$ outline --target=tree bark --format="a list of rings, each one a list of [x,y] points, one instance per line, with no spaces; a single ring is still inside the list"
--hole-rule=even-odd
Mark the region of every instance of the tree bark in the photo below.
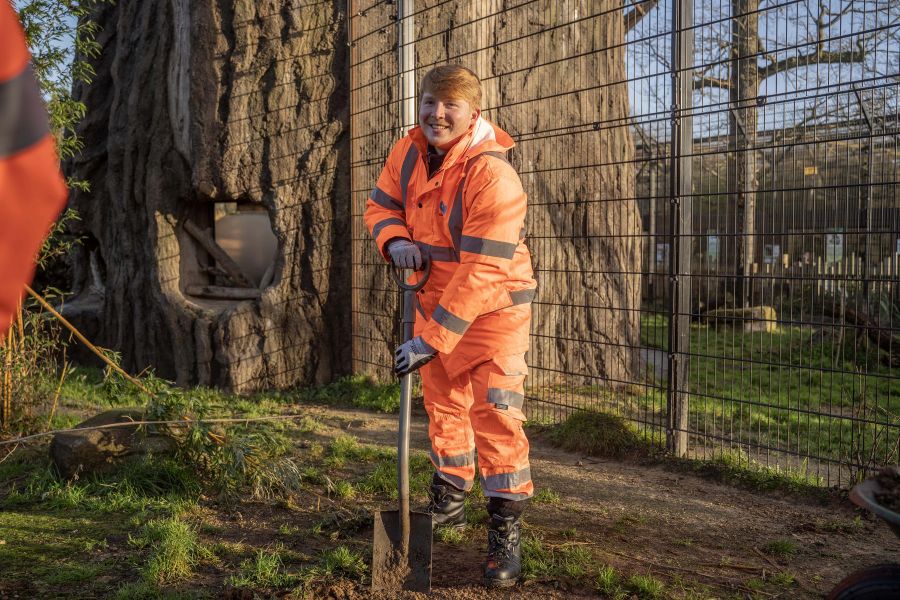
[[[730,145],[727,164],[728,206],[734,209],[727,223],[733,229],[727,237],[730,256],[725,258],[736,277],[734,289],[736,306],[747,307],[752,304],[751,275],[756,256],[756,230],[755,226],[757,178],[756,136],[757,132],[757,108],[756,99],[759,88],[759,69],[757,63],[759,0],[733,0],[730,84],[729,139]]]
[[[325,381],[349,370],[349,286],[349,209],[347,81],[343,1],[310,5],[296,0],[222,0],[194,3],[183,0],[151,0],[99,6],[102,52],[94,64],[97,74],[91,85],[77,87],[76,96],[87,104],[88,113],[78,129],[87,150],[66,166],[68,174],[90,181],[91,192],[75,192],[70,203],[81,215],[81,232],[88,240],[75,265],[76,291],[102,290],[94,312],[96,342],[120,352],[125,367],[136,372],[148,367],[180,384],[213,385],[244,392]],[[183,228],[188,218],[203,229],[213,226],[213,202],[253,203],[266,207],[278,244],[274,279],[257,300],[204,300],[187,294],[188,285],[215,285],[203,271],[212,264],[204,249]]]

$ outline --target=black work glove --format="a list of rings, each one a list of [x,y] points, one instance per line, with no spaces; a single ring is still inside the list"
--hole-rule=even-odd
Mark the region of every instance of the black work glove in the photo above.
[[[437,351],[433,348],[419,336],[417,336],[398,346],[395,352],[395,359],[394,372],[399,376],[403,376],[416,370],[426,364],[437,356]]]

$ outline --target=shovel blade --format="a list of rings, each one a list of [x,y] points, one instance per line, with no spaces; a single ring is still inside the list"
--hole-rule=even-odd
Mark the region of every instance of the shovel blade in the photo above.
[[[428,593],[431,587],[432,553],[432,519],[429,514],[410,512],[410,527],[408,551],[404,560],[400,511],[381,511],[375,516],[372,567],[372,591],[397,591],[404,590]]]

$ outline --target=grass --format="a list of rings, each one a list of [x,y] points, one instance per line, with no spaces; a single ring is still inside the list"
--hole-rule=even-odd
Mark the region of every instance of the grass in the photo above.
[[[149,550],[147,562],[141,570],[143,581],[157,585],[165,585],[188,578],[193,574],[193,568],[201,557],[211,556],[211,552],[200,545],[196,530],[177,516],[168,518],[154,519],[147,522],[138,536],[130,538],[130,542],[136,547]]]
[[[559,493],[547,487],[542,487],[532,496],[531,503],[534,505],[556,505],[560,504],[562,500]]]
[[[305,567],[296,575],[296,580],[300,582],[302,588],[306,588],[312,584],[325,582],[340,577],[345,577],[364,584],[368,569],[364,559],[360,553],[344,545],[340,545],[334,548],[322,551],[315,565]]]
[[[85,590],[87,596],[103,596],[105,587],[103,583],[95,581],[98,573],[115,572],[118,566],[114,560],[97,557],[107,537],[121,534],[128,529],[120,522],[111,521],[104,515],[81,510],[41,511],[15,509],[0,511],[0,562],[3,566],[3,582],[28,581],[35,585],[38,597],[50,596],[54,590],[67,587]]]
[[[897,429],[900,425],[900,378],[879,360],[879,351],[866,339],[847,335],[841,340],[832,339],[829,327],[779,325],[778,331],[746,333],[732,327],[691,323],[690,350],[686,387],[690,392],[689,423],[705,432],[725,432],[749,443],[763,444],[796,452],[809,451],[832,458],[861,460],[885,464],[897,461]],[[644,315],[641,322],[642,345],[665,349],[668,332],[668,321],[662,316]],[[659,411],[666,405],[662,391],[651,390],[638,399],[642,410]],[[894,433],[880,435],[874,425],[857,421],[852,418],[883,421],[892,424]]]
[[[384,449],[374,467],[360,480],[355,485],[357,492],[364,496],[383,495],[392,500],[397,500],[397,481],[396,449]],[[420,451],[410,453],[409,465],[410,469],[410,496],[424,498],[430,485],[434,468],[427,454]]]
[[[0,498],[0,510],[25,506],[39,506],[46,509],[68,510],[73,509],[89,510],[101,513],[130,512],[190,504],[200,491],[200,483],[188,467],[170,458],[149,458],[129,463],[115,475],[92,477],[73,482],[68,482],[60,479],[46,457],[36,459],[21,488],[12,490],[5,498]]]
[[[787,571],[782,571],[772,575],[769,580],[774,584],[783,587],[792,587],[796,580],[796,577],[791,573]]]
[[[346,377],[332,383],[302,391],[297,394],[297,399],[303,402],[342,406],[350,406],[389,413],[396,412],[399,408],[399,382],[383,383],[377,383],[367,377],[358,375]]]
[[[613,567],[606,565],[599,567],[593,581],[594,590],[606,597],[618,600],[624,600],[628,598],[637,598],[641,600],[657,600],[665,597],[665,585],[659,580],[649,575],[635,574],[625,578]]]
[[[603,412],[586,410],[576,412],[563,422],[549,428],[549,438],[553,443],[566,450],[593,456],[611,458],[620,458],[631,455],[649,455],[655,451],[653,445],[628,421],[623,417]]]
[[[625,585],[628,590],[642,600],[656,600],[663,597],[665,589],[664,584],[657,579],[649,575],[643,575],[637,574],[629,577]]]
[[[553,579],[563,577],[579,580],[584,579],[594,571],[595,559],[591,551],[584,546],[571,543],[567,543],[560,545],[552,545],[546,542],[540,535],[525,533],[522,540],[522,571],[524,579]]]
[[[606,596],[615,598],[620,594],[625,594],[621,590],[620,582],[621,578],[617,570],[610,566],[605,565],[600,567],[594,581],[594,587],[597,591]]]
[[[293,578],[285,572],[282,555],[283,547],[277,546],[271,549],[259,549],[254,556],[241,562],[237,574],[231,576],[228,581],[232,585],[238,588],[260,586],[268,588],[275,587],[280,587],[291,582]]]
[[[763,552],[777,558],[786,559],[794,556],[798,550],[797,546],[793,541],[782,539],[775,539],[764,544],[761,548]]]
[[[434,534],[435,539],[445,544],[457,546],[462,544],[467,538],[463,528],[448,527],[446,526],[437,528]]]
[[[701,476],[735,486],[764,491],[777,490],[815,497],[823,497],[827,492],[821,479],[803,469],[793,470],[761,464],[753,460],[745,453],[737,449],[721,451],[707,459],[682,459],[670,458],[666,461],[672,468],[691,471]]]

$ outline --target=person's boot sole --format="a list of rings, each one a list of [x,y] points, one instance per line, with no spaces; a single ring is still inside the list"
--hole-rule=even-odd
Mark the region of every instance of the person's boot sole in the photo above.
[[[453,523],[437,524],[433,522],[432,526],[432,530],[435,531],[440,528],[450,528],[458,530],[464,530],[467,526],[467,521],[464,521],[460,523]]]
[[[495,579],[483,578],[483,586],[490,588],[503,588],[514,587],[517,583],[519,579],[511,579],[501,580]]]

